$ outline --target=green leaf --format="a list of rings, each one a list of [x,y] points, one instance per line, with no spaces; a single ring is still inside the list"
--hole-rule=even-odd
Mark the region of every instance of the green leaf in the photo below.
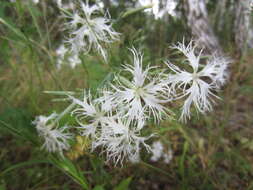
[[[8,28],[18,36],[24,40],[26,41],[27,39],[25,35],[17,28],[9,23],[4,19],[2,18],[0,18],[0,23],[4,24]]]
[[[114,190],[127,190],[132,180],[132,177],[127,177],[129,178],[125,179],[122,181],[120,183],[117,187],[114,188]]]
[[[84,189],[89,189],[88,181],[87,181],[82,172],[82,171],[73,164],[69,159],[65,158],[57,158],[53,156],[50,156],[50,159],[54,165],[62,171],[76,182]]]

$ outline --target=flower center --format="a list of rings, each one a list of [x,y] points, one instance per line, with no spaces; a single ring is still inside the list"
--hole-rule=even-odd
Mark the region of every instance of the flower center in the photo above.
[[[192,80],[195,81],[199,79],[199,77],[198,73],[195,73],[195,71],[192,75]]]
[[[102,112],[97,112],[95,116],[96,119],[99,119],[103,117],[104,115],[104,113]]]
[[[143,88],[139,87],[138,86],[135,90],[135,95],[141,97],[143,96],[145,92],[144,92]]]

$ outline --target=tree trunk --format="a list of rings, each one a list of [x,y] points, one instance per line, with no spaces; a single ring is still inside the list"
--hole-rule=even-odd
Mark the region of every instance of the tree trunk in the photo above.
[[[220,46],[217,38],[215,35],[211,25],[208,18],[208,14],[206,6],[206,1],[204,0],[186,0],[185,6],[185,10],[187,19],[187,23],[190,28],[191,28],[193,36],[195,36],[197,40],[198,45],[203,48],[209,53],[218,52],[216,53],[222,54],[222,50]]]
[[[253,29],[252,18],[250,12],[250,6],[251,0],[237,0],[235,3],[235,14],[236,14],[234,27],[235,37],[235,41],[237,45],[238,50],[242,53],[243,52],[248,48],[253,48]]]

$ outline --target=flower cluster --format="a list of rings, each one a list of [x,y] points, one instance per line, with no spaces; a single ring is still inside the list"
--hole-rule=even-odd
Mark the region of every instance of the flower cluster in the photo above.
[[[36,126],[39,136],[44,139],[43,148],[50,152],[59,152],[62,156],[64,151],[70,148],[68,141],[72,139],[73,134],[66,132],[69,126],[58,127],[57,122],[64,114],[71,112],[71,115],[76,119],[78,126],[73,130],[77,130],[80,135],[85,137],[91,141],[91,151],[101,149],[102,153],[106,152],[107,161],[111,161],[117,164],[122,164],[125,159],[134,162],[138,162],[140,158],[140,152],[143,147],[149,152],[153,153],[151,160],[155,161],[163,157],[164,161],[169,163],[172,157],[172,151],[166,152],[160,142],[154,143],[152,147],[147,144],[147,140],[155,134],[145,135],[144,131],[153,123],[157,124],[166,119],[170,119],[174,118],[174,114],[169,107],[171,102],[183,102],[182,111],[179,120],[185,121],[191,117],[192,107],[202,114],[212,110],[215,99],[219,99],[217,93],[226,82],[228,78],[228,66],[231,60],[214,54],[210,58],[202,59],[202,51],[197,53],[196,48],[192,40],[187,46],[184,42],[177,44],[171,47],[182,53],[185,57],[184,61],[179,65],[166,61],[163,68],[148,65],[144,66],[143,59],[143,54],[134,48],[130,49],[133,59],[132,64],[125,64],[119,73],[115,75],[114,79],[109,82],[98,90],[97,96],[93,96],[90,92],[84,92],[82,99],[77,98],[72,94],[66,94],[73,104],[59,115],[53,114],[48,117],[40,116],[33,122]],[[93,49],[99,53],[107,62],[107,53],[104,47],[107,44],[119,39],[119,34],[113,30],[108,14],[103,17],[98,17],[102,12],[101,7],[95,4],[90,6],[88,0],[84,3],[80,1],[80,9],[74,9],[73,15],[66,11],[66,17],[71,21],[66,24],[66,28],[70,33],[66,44],[62,44],[56,51],[58,57],[57,61],[59,66],[63,64],[66,59],[74,66],[81,63],[79,56],[81,52],[87,54]],[[167,12],[172,15],[177,5],[175,0],[166,1],[152,0],[139,0],[143,6],[153,5],[148,11],[152,11],[156,18],[160,18]],[[63,10],[61,1],[58,1],[59,7]],[[70,51],[66,48],[67,43],[70,46]]]
[[[142,65],[142,55],[134,49],[132,49],[133,57],[133,65],[127,65],[124,67],[126,72],[131,73],[131,81],[122,76],[118,75],[114,83],[109,84],[109,89],[103,90],[101,96],[93,100],[90,94],[88,95],[82,100],[70,97],[73,101],[78,106],[72,113],[76,118],[80,126],[81,135],[86,136],[92,139],[92,150],[98,147],[101,147],[105,149],[107,153],[107,161],[112,160],[115,164],[119,162],[122,163],[123,159],[125,158],[133,162],[139,161],[139,153],[142,145],[148,152],[152,149],[144,142],[152,136],[147,137],[141,136],[141,132],[147,120],[152,117],[157,121],[161,121],[163,113],[165,116],[169,113],[163,104],[167,102],[165,98],[167,87],[166,83],[162,83],[161,79],[159,76],[152,78],[149,72],[152,68],[150,66],[143,70]]]
[[[149,122],[153,122],[158,123],[165,118],[170,118],[173,114],[168,107],[168,103],[177,100],[184,100],[180,120],[186,121],[191,115],[191,110],[192,104],[201,114],[211,110],[214,99],[220,98],[214,93],[224,85],[228,77],[227,68],[230,61],[228,59],[214,55],[206,61],[206,65],[202,64],[201,52],[196,54],[196,48],[192,41],[187,45],[180,43],[171,47],[181,52],[186,57],[185,61],[181,63],[183,68],[177,66],[167,61],[168,69],[161,69],[157,67],[143,66],[143,55],[134,48],[130,49],[133,56],[133,64],[124,65],[123,70],[105,87],[99,91],[99,95],[95,98],[89,93],[84,93],[83,99],[79,99],[69,95],[68,96],[75,108],[71,113],[76,119],[79,126],[77,128],[80,134],[90,139],[92,151],[100,147],[106,153],[108,161],[112,161],[116,164],[121,163],[126,159],[133,162],[138,162],[141,148],[142,146],[149,152],[153,153],[152,160],[160,159],[163,149],[159,148],[159,143],[154,144],[152,149],[145,141],[154,135],[144,136],[142,131]],[[45,142],[44,146],[48,151],[52,152],[65,150],[69,148],[66,142],[70,138],[69,134],[64,135],[63,132],[66,127],[59,129],[54,129],[46,123],[54,117],[54,115],[47,118],[41,116],[33,123],[35,124],[40,136],[45,138]],[[167,163],[172,158],[170,153],[163,156]]]
[[[85,3],[80,1],[80,8],[75,10],[72,15],[66,15],[67,19],[70,19],[70,23],[66,23],[66,30],[70,31],[69,37],[66,42],[66,43],[70,45],[71,52],[75,54],[79,54],[81,52],[85,54],[89,53],[92,48],[97,52],[103,57],[106,62],[107,58],[107,53],[104,47],[104,45],[111,43],[119,39],[119,33],[115,32],[110,23],[111,22],[109,13],[107,12],[102,18],[97,15],[103,14],[102,10],[97,4],[90,6],[88,0]]]

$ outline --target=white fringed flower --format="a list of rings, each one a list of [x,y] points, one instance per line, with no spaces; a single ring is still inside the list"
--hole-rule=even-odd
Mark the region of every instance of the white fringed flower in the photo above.
[[[139,130],[131,125],[127,121],[123,121],[119,117],[115,118],[110,118],[108,117],[105,121],[103,126],[101,130],[100,136],[94,141],[93,142],[93,146],[94,148],[99,147],[103,147],[105,152],[107,153],[107,159],[108,161],[112,161],[116,164],[120,162],[122,164],[123,160],[126,159],[136,163],[137,162],[139,161],[139,155],[142,145],[148,152],[151,150],[149,146],[144,142],[151,137],[144,137],[140,136],[140,130]]]
[[[81,8],[80,6],[80,11],[76,10],[70,18],[71,19],[70,23],[67,23],[66,26],[70,31],[70,35],[67,42],[71,46],[71,50],[74,54],[78,54],[80,52],[89,53],[92,48],[99,53],[107,61],[107,53],[103,46],[105,44],[111,43],[119,39],[119,33],[115,32],[110,23],[112,21],[105,14],[104,17],[97,17],[97,15],[102,13],[102,11],[97,5],[89,6],[87,0],[86,3],[80,2]]]
[[[76,118],[80,126],[79,129],[81,129],[81,134],[84,136],[88,136],[92,138],[93,138],[97,137],[98,131],[100,131],[104,121],[105,119],[106,121],[107,117],[111,115],[112,109],[110,102],[99,100],[92,100],[92,98],[90,94],[86,96],[85,95],[82,101],[73,97],[70,97],[77,106],[78,106],[72,113]]]
[[[72,134],[67,132],[66,133],[67,126],[61,127],[57,127],[57,124],[53,123],[53,121],[58,115],[54,113],[47,117],[45,116],[40,116],[36,117],[35,121],[32,122],[36,127],[38,133],[40,137],[44,139],[44,143],[42,147],[43,148],[47,150],[48,152],[59,153],[62,155],[64,150],[68,150],[70,147],[68,140],[72,139]]]
[[[212,91],[219,90],[220,86],[224,84],[228,75],[226,70],[229,62],[227,59],[220,57],[213,56],[213,58],[207,61],[207,64],[205,65],[200,64],[201,51],[197,56],[195,53],[195,46],[193,46],[192,40],[186,47],[184,43],[177,43],[179,45],[172,47],[182,52],[187,58],[187,62],[192,69],[191,72],[184,70],[170,63],[167,64],[170,69],[175,73],[169,76],[169,83],[171,88],[177,93],[180,88],[182,93],[178,94],[178,98],[186,97],[182,110],[181,118],[179,119],[185,121],[187,117],[190,118],[190,108],[193,103],[195,108],[202,113],[212,110],[212,102],[214,102],[214,98],[218,98]]]
[[[111,85],[115,93],[113,95],[112,101],[118,112],[121,117],[126,118],[130,121],[139,121],[144,120],[152,116],[153,116],[156,122],[162,119],[162,114],[166,115],[169,111],[162,104],[167,101],[165,96],[167,87],[163,81],[162,74],[157,75],[159,76],[154,77],[150,75],[150,70],[156,67],[148,67],[143,71],[142,64],[142,54],[134,49],[130,49],[134,56],[133,65],[126,65],[125,68],[126,71],[131,74],[131,79],[129,80],[121,76],[119,76],[116,84]]]

